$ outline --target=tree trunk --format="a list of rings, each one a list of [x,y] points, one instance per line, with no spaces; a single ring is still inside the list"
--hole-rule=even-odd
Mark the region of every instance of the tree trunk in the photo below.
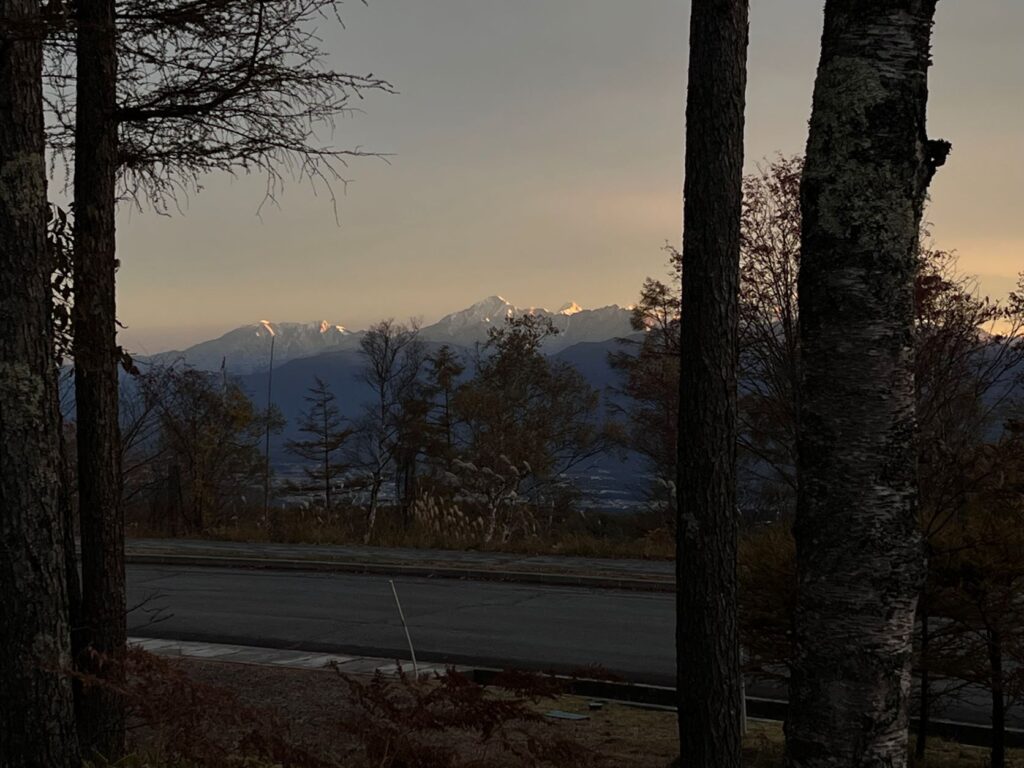
[[[924,759],[927,749],[928,730],[930,726],[931,700],[931,684],[929,663],[930,643],[930,619],[927,602],[927,590],[922,590],[920,598],[921,603],[919,613],[921,625],[920,667],[918,729],[916,734],[915,753],[916,759],[920,761]]]
[[[495,501],[489,505],[487,528],[485,532],[484,541],[487,545],[492,542],[496,533],[498,518],[500,501]]]
[[[79,0],[77,7],[77,100],[74,193],[75,212],[73,321],[77,423],[79,502],[82,551],[82,617],[85,643],[91,650],[79,658],[84,667],[99,673],[95,653],[118,662],[126,647],[126,621],[118,405],[118,362],[115,317],[115,182],[117,165],[116,82],[116,50],[113,0]],[[124,750],[124,716],[122,703],[107,687],[89,686],[80,709],[80,733],[84,755],[96,754],[115,762]],[[118,664],[104,668],[117,676]]]
[[[803,232],[799,295],[803,371],[798,443],[797,578],[796,650],[790,687],[790,713],[786,728],[788,765],[803,768],[834,766],[901,766],[906,765],[914,617],[924,571],[924,556],[916,518],[915,393],[913,367],[913,294],[919,227],[928,184],[950,146],[926,140],[925,126],[930,38],[936,0],[828,0],[802,184]]]
[[[677,557],[677,662],[681,763],[689,768],[728,768],[740,765],[742,726],[742,685],[736,612],[736,560],[738,527],[735,486],[738,301],[748,9],[747,0],[693,0],[691,15],[684,196],[683,278],[679,431]]]
[[[1001,636],[998,631],[989,631],[988,648],[991,677],[991,705],[992,741],[989,768],[1005,768],[1005,709],[1003,665]]]
[[[328,418],[328,403],[325,398],[321,404],[323,411],[323,421],[324,457],[323,457],[325,501],[325,515],[329,520],[331,511],[331,479],[332,481],[330,462],[330,432]]]
[[[82,628],[82,603],[80,577],[76,550],[77,546],[77,528],[73,497],[73,489],[75,480],[70,459],[67,452],[67,442],[64,430],[64,423],[59,404],[59,391],[56,387],[53,395],[55,411],[58,415],[59,477],[59,507],[63,528],[64,568],[68,600],[68,614],[71,643],[70,647],[72,660],[77,659],[84,649],[84,640]],[[83,689],[81,680],[75,678],[73,685],[76,719],[80,718],[83,699]]]
[[[0,0],[0,326],[0,525],[0,723],[0,765],[11,768],[23,766],[73,766],[78,764],[74,719],[63,524],[59,501],[59,425],[56,404],[56,374],[51,343],[51,264],[46,238],[47,211],[42,102],[42,50],[38,0]]]
[[[367,529],[364,538],[364,544],[369,544],[371,540],[376,522],[379,504],[379,499],[382,483],[379,473],[375,473],[371,481],[371,489],[370,502],[367,523]]]

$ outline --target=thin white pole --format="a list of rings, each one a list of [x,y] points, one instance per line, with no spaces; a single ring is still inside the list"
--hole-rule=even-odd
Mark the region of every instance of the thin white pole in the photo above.
[[[740,684],[741,710],[741,736],[746,737],[748,730],[748,722],[747,705],[745,691],[745,679],[741,676]]]
[[[416,657],[413,645],[407,624],[394,581],[389,579],[398,611],[405,633],[410,651],[413,667],[414,677],[418,679],[418,669]]]
[[[264,525],[269,525],[270,493],[270,452],[272,393],[272,381],[275,335],[271,328],[270,357],[268,371],[266,423],[265,440],[264,515]]]

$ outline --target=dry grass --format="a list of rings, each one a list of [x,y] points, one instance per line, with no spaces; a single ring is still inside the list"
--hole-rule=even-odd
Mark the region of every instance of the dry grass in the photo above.
[[[574,514],[551,520],[543,519],[530,534],[519,533],[506,541],[485,542],[480,527],[472,524],[459,525],[429,517],[405,520],[397,509],[383,507],[371,542],[374,546],[407,548],[488,551],[523,554],[556,554],[587,557],[668,560],[674,557],[674,540],[653,515],[612,515],[600,513]],[[262,524],[262,511],[246,510],[194,534],[195,538],[240,542],[298,544],[363,545],[365,512],[359,509],[337,510],[328,515],[316,510],[280,509],[272,512],[269,524]],[[130,537],[161,538],[169,536],[167,529],[153,524],[145,515],[128,511],[127,532]]]
[[[292,755],[311,754],[331,765],[353,768],[380,764],[397,768],[433,768],[437,766],[481,766],[507,768],[529,765],[590,768],[667,768],[677,756],[677,729],[675,713],[605,702],[600,710],[590,711],[588,700],[576,696],[540,697],[547,692],[541,680],[532,694],[491,692],[481,700],[475,691],[458,690],[453,699],[448,692],[437,699],[438,683],[416,684],[413,695],[399,683],[379,681],[384,687],[374,693],[367,678],[343,678],[331,671],[289,669],[189,659],[172,664],[201,690],[214,690],[233,701],[238,712],[274,713],[267,722],[278,722],[289,743],[300,747]],[[774,768],[782,765],[783,739],[780,723],[751,721],[744,749],[744,764],[750,768]],[[987,750],[933,740],[928,760],[917,768],[983,768],[987,763]],[[133,732],[136,755],[158,755],[163,745],[152,728]],[[174,763],[175,768],[202,765],[242,765],[257,768],[272,764],[304,766],[303,760],[266,762],[253,758],[244,763],[233,758],[229,761]],[[127,761],[124,768],[166,768],[171,765],[155,757]],[[588,715],[581,722],[543,717],[553,709]],[[1024,754],[1011,750],[1007,764],[1013,768],[1024,768]],[[225,727],[249,726],[232,714]],[[479,717],[488,724],[466,725]],[[206,713],[206,721],[218,714]]]

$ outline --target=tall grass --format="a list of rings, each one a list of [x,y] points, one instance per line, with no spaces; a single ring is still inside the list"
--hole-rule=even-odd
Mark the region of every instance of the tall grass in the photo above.
[[[487,551],[528,554],[554,554],[609,558],[671,559],[674,555],[674,541],[661,516],[653,513],[619,514],[576,511],[561,512],[522,507],[517,516],[528,523],[515,525],[508,535],[486,541],[483,511],[468,504],[457,504],[433,497],[423,497],[405,509],[394,506],[381,508],[370,542],[377,547]],[[274,508],[266,519],[261,508],[235,509],[229,516],[215,517],[209,526],[186,537],[244,542],[363,545],[366,528],[365,510],[351,506],[332,509],[291,507]],[[171,526],[160,524],[147,509],[128,509],[127,529],[129,537],[171,537]]]

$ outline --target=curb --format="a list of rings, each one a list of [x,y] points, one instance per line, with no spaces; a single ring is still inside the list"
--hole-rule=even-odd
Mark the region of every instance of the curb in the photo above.
[[[641,579],[530,571],[489,570],[448,566],[430,566],[350,561],[308,560],[144,553],[130,553],[126,554],[126,563],[137,565],[169,565],[218,568],[382,575],[521,583],[554,586],[661,593],[675,593],[675,583],[662,579]]]

